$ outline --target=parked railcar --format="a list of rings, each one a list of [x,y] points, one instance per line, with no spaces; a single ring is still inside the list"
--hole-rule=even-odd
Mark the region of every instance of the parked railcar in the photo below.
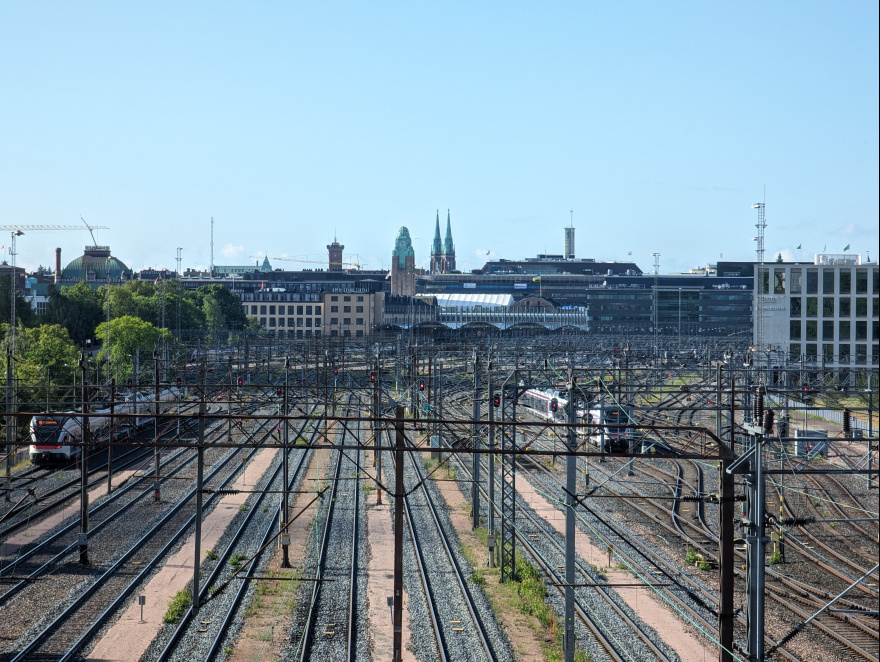
[[[33,416],[30,425],[31,444],[29,450],[29,459],[36,465],[68,461],[81,454],[84,428],[83,416],[75,411],[60,414]],[[128,437],[153,424],[157,416],[170,411],[179,398],[179,389],[171,388],[160,391],[157,406],[155,395],[145,395],[137,392],[129,395],[112,410],[113,416],[135,414],[135,416],[120,416],[112,433],[113,440]],[[96,442],[107,441],[106,437],[111,423],[111,408],[102,408],[89,413],[87,420],[91,439]]]

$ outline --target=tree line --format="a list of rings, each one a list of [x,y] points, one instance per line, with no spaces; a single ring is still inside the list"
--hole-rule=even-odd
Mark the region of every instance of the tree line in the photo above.
[[[122,285],[93,288],[84,282],[69,286],[49,286],[46,311],[38,314],[16,291],[15,313],[16,325],[13,372],[20,385],[73,384],[80,354],[84,349],[96,354],[97,364],[105,366],[105,374],[125,378],[132,374],[135,354],[139,351],[145,360],[161,342],[177,348],[187,339],[228,342],[247,331],[260,332],[259,325],[250,324],[237,297],[221,285],[214,284],[187,291],[179,280],[169,280],[155,283],[133,280]],[[0,279],[0,331],[5,337],[7,350],[11,350],[12,281],[9,275]],[[6,363],[0,379],[6,383]]]

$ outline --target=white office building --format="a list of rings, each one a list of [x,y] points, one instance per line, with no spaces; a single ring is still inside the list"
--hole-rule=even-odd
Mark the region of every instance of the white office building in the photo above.
[[[757,362],[773,365],[799,364],[811,367],[839,368],[878,366],[878,266],[876,262],[862,264],[861,255],[839,255],[817,254],[812,263],[768,263],[764,264],[763,285],[755,288],[755,307],[754,342]],[[762,314],[763,309],[763,339],[758,316]]]

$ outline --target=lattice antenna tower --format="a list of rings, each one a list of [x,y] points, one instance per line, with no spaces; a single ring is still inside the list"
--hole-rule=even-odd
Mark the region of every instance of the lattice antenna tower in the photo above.
[[[756,319],[755,325],[756,329],[755,339],[756,343],[755,349],[758,354],[764,350],[764,277],[765,273],[764,258],[765,247],[764,247],[766,223],[765,216],[765,202],[754,203],[751,208],[758,210],[758,221],[755,225],[758,231],[756,239],[756,255],[758,266],[755,291],[757,295],[755,315]]]

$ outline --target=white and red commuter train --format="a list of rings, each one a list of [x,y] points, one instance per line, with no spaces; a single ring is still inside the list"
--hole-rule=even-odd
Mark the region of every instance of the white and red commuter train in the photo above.
[[[575,423],[589,423],[600,427],[575,427],[577,435],[588,437],[590,442],[596,446],[603,446],[607,452],[628,450],[633,443],[640,439],[638,432],[629,426],[634,424],[631,409],[614,403],[600,401],[585,405],[576,401]],[[559,422],[566,422],[567,418],[566,408],[568,404],[565,392],[553,389],[530,389],[523,392],[519,399],[519,404],[540,417]]]
[[[29,459],[36,465],[67,461],[82,454],[82,446],[77,444],[82,442],[84,429],[83,416],[78,412],[63,412],[54,414],[33,416],[30,423],[30,436]],[[155,395],[131,394],[113,408],[113,416],[124,414],[129,416],[115,418],[115,425],[111,435],[113,440],[129,437],[154,422],[157,415],[167,413],[180,400],[180,391],[176,388],[169,388],[159,392],[157,409]],[[111,412],[110,407],[89,412],[88,423],[91,441],[95,443],[107,442],[110,434]]]

